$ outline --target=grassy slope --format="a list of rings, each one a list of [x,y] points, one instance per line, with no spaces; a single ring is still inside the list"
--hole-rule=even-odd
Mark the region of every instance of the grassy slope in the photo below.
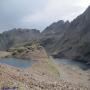
[[[53,74],[57,76],[60,76],[60,73],[58,69],[58,65],[55,64],[52,57],[48,56],[44,48],[44,53],[45,53],[47,57],[46,62],[47,62],[48,70],[50,70],[52,73]]]

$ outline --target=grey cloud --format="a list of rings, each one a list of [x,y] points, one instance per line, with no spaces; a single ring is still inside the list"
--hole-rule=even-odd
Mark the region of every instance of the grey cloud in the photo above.
[[[39,2],[36,1],[38,0],[0,0],[0,31],[2,31],[10,28],[22,26],[26,26],[24,25],[20,25],[24,23],[21,22],[23,17],[30,14],[32,15],[34,13],[40,10],[41,9],[42,9],[44,2],[43,1],[45,0],[39,0]]]
[[[44,28],[51,23],[58,20],[62,19],[67,20],[67,19],[70,20],[74,18],[86,9],[86,8],[90,3],[90,1],[88,0],[68,0],[68,2],[66,2],[66,0],[37,0],[0,0],[0,32],[2,32],[2,31],[17,27],[28,28],[33,28],[42,29]]]

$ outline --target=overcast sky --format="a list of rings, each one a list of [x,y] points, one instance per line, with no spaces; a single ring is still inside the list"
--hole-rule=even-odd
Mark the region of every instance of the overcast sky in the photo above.
[[[54,22],[58,21],[59,20],[70,20],[70,21],[72,20],[84,11],[90,4],[90,0],[0,0],[0,32],[14,28],[34,28],[42,30],[47,26]]]

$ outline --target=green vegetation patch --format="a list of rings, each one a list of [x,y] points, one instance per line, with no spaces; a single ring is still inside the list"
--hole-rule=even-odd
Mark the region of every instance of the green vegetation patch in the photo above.
[[[58,65],[56,65],[51,57],[49,58],[51,59],[47,59],[48,69],[49,70],[55,75],[60,76],[60,71],[59,73]]]
[[[43,50],[43,53],[46,57],[43,64],[47,65],[45,66],[48,72],[54,76],[56,77],[60,77],[59,68],[57,64],[56,65],[52,57],[49,56],[43,47],[42,46]]]

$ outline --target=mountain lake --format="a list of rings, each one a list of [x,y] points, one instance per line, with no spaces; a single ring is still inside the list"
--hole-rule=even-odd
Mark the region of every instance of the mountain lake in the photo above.
[[[30,66],[34,63],[33,62],[32,60],[24,59],[12,58],[4,58],[0,59],[0,61],[1,64],[6,64],[17,67],[21,68],[25,68]]]

